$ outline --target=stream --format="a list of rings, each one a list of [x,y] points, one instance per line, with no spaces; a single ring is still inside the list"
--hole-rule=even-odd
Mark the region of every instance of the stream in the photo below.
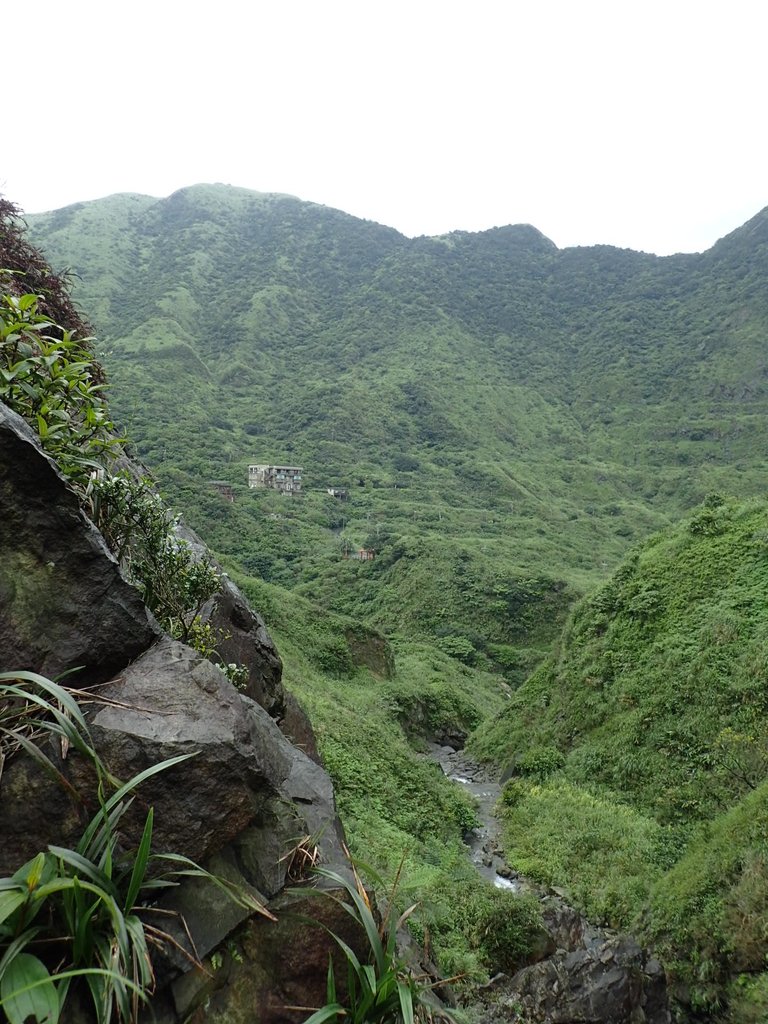
[[[477,807],[477,814],[480,824],[464,839],[470,851],[470,859],[482,877],[491,882],[498,888],[519,891],[523,888],[524,884],[505,862],[500,853],[500,829],[494,811],[501,792],[501,785],[491,775],[487,768],[479,765],[461,751],[445,745],[429,744],[429,756],[438,763],[447,778],[463,787],[474,797]]]
[[[500,889],[535,892],[540,902],[543,928],[548,939],[538,956],[510,978],[498,971],[482,992],[478,990],[480,1020],[497,1024],[519,1022],[521,1007],[526,1019],[572,1021],[643,1021],[647,1024],[671,1024],[664,969],[648,950],[643,950],[634,938],[591,923],[564,900],[562,889],[543,890],[512,870],[504,861],[500,840],[500,827],[494,812],[502,787],[488,770],[451,745],[430,744],[428,756],[438,764],[447,778],[466,789],[475,798],[479,825],[465,839],[471,861],[481,876]]]

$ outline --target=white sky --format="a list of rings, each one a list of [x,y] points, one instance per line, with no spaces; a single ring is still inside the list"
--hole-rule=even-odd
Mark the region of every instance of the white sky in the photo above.
[[[123,191],[164,196],[187,184],[218,181],[254,189],[288,193],[392,226],[411,236],[523,222],[534,224],[560,246],[605,243],[662,253],[702,250],[768,205],[768,135],[765,130],[768,6],[763,0],[366,0],[130,0],[39,0],[4,14],[4,129],[0,146],[0,192],[30,213]]]

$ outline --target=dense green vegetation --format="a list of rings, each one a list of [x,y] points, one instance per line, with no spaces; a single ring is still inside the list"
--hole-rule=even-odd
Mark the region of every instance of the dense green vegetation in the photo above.
[[[765,613],[768,602],[768,503],[735,503],[713,493],[685,522],[637,547],[610,580],[576,607],[556,652],[514,695],[500,716],[474,733],[473,749],[504,764],[510,777],[503,795],[509,857],[523,870],[547,883],[564,884],[592,916],[620,927],[633,927],[653,943],[694,1009],[713,1011],[722,1001],[737,1000],[730,1021],[746,1020],[745,992],[763,992],[768,923],[768,654]]]
[[[410,923],[419,936],[427,939],[446,973],[476,976],[521,962],[538,935],[538,914],[533,903],[491,890],[476,874],[467,859],[462,837],[475,822],[474,809],[465,794],[445,778],[437,765],[420,753],[426,740],[441,736],[447,729],[468,731],[506,701],[498,676],[468,668],[432,646],[402,641],[396,649],[396,674],[386,678],[387,659],[366,650],[364,630],[349,619],[321,612],[306,600],[282,588],[250,577],[236,579],[253,604],[265,615],[284,662],[284,682],[301,700],[312,720],[327,769],[334,780],[339,810],[346,826],[353,854],[367,861],[386,878],[393,878],[403,860],[399,890],[403,906],[418,900],[421,905]]]
[[[173,501],[222,557],[266,618],[286,661],[286,680],[313,717],[355,849],[387,873],[406,847],[405,886],[424,898],[427,927],[446,968],[495,964],[476,937],[500,933],[482,926],[480,889],[458,921],[454,886],[464,884],[459,838],[470,812],[415,752],[423,736],[450,726],[474,732],[471,748],[509,772],[504,801],[509,855],[519,869],[568,890],[594,916],[638,931],[664,955],[687,1013],[763,1021],[768,1001],[763,955],[766,943],[765,726],[765,507],[720,499],[716,491],[750,499],[765,492],[768,210],[700,255],[663,258],[603,246],[563,251],[526,226],[408,240],[395,231],[297,200],[217,186],[194,186],[163,200],[121,195],[31,218],[31,232],[57,265],[74,269],[79,299],[99,326],[114,393],[113,410]],[[305,495],[296,501],[246,488],[248,462],[284,462],[304,466]],[[389,635],[396,673],[388,680],[360,663],[350,637],[374,628]],[[372,563],[343,557],[362,545],[377,551]],[[229,481],[236,499],[230,505],[209,482]],[[539,667],[580,594],[553,656]],[[329,485],[348,488],[347,503],[328,496]],[[687,524],[636,545],[684,516]]]
[[[286,679],[311,711],[355,848],[392,876],[402,856],[402,894],[424,904],[413,924],[447,969],[475,978],[500,965],[521,962],[538,933],[538,913],[533,902],[505,899],[494,901],[466,863],[461,838],[474,822],[473,808],[430,761],[416,753],[424,738],[471,730],[483,716],[503,702],[503,685],[497,677],[473,671],[436,649],[404,643],[398,653],[399,673],[386,683],[368,670],[390,677],[393,658],[382,637],[352,619],[324,613],[309,602],[256,579],[242,578],[244,589],[269,616],[286,658]],[[84,508],[101,529],[112,551],[164,628],[208,655],[215,652],[217,639],[198,617],[201,606],[219,586],[218,574],[207,560],[192,559],[188,546],[174,535],[176,518],[147,482],[118,467],[121,448],[102,397],[103,374],[88,345],[41,313],[46,294],[59,287],[59,281],[45,273],[36,281],[42,295],[13,293],[27,282],[6,278],[7,291],[0,304],[0,397],[25,417],[77,490]],[[1,239],[4,256],[18,242],[14,226],[4,221]],[[22,246],[11,272],[21,274],[35,254]],[[460,891],[465,902],[461,920],[453,911]],[[228,665],[222,669],[236,681],[239,665]],[[37,969],[35,959],[21,959],[19,965]],[[7,993],[20,981],[10,973]],[[476,693],[468,695],[467,677]]]
[[[421,639],[449,636],[466,657],[510,673],[515,685],[546,649],[574,592],[585,591],[618,563],[630,544],[681,515],[712,490],[759,494],[765,468],[765,328],[768,310],[763,290],[768,220],[763,214],[701,256],[657,257],[605,247],[561,251],[534,229],[522,226],[410,240],[387,228],[293,199],[219,186],[194,186],[163,200],[125,194],[31,218],[31,233],[57,265],[73,268],[78,298],[97,321],[113,386],[113,410],[171,497],[214,546],[236,556],[248,573],[294,588],[327,607]],[[304,466],[306,498],[292,509],[244,491],[248,461],[285,461]],[[373,542],[384,567],[343,565],[343,548]],[[224,479],[239,486],[237,511],[224,510],[206,482]],[[348,504],[324,500],[331,485],[349,487]]]

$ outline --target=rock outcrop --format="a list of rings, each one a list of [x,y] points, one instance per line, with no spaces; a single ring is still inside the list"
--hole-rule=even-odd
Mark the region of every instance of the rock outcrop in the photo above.
[[[312,735],[300,709],[282,691],[280,660],[262,621],[228,579],[205,609],[205,618],[226,637],[220,654],[249,668],[246,693],[239,693],[215,663],[163,634],[54,465],[22,420],[0,404],[0,670],[31,670],[52,677],[77,670],[67,681],[93,688],[93,704],[85,705],[93,745],[113,775],[124,782],[154,764],[181,754],[194,755],[144,781],[127,816],[121,823],[126,843],[140,836],[148,806],[154,807],[153,849],[188,856],[260,901],[276,921],[239,906],[202,878],[187,878],[163,897],[158,909],[176,914],[168,928],[184,946],[188,929],[198,956],[204,957],[237,931],[242,956],[226,959],[221,972],[200,973],[184,955],[172,956],[158,965],[161,985],[148,1017],[172,1022],[205,1012],[197,1008],[213,1000],[223,1020],[298,1021],[308,1014],[284,1006],[323,1004],[330,940],[323,928],[308,926],[307,918],[327,918],[354,942],[347,916],[332,902],[284,895],[300,848],[339,872],[345,870],[341,824],[336,816],[332,785],[322,766],[292,744],[276,723],[289,709],[293,729]],[[17,754],[5,763],[0,786],[0,873],[8,874],[50,843],[71,845],[94,810],[92,767],[83,757],[51,747],[47,751],[83,801],[74,801],[34,760]],[[234,1008],[237,998],[248,999],[248,1010]]]
[[[41,452],[35,436],[19,416],[0,402],[0,648],[4,667],[27,668],[54,677],[77,666],[79,686],[106,681],[159,638],[160,630],[144,606],[137,591],[124,580],[100,533],[82,513],[77,498],[67,485],[52,460]]]
[[[597,928],[557,897],[548,897],[544,902],[544,923],[555,950],[538,962],[523,968],[511,977],[499,975],[483,994],[489,1022],[516,1024],[521,1018],[533,1024],[671,1024],[665,973],[661,964],[629,935],[611,933]]]
[[[671,1019],[667,1004],[664,972],[659,962],[644,955],[636,942],[627,936],[618,936],[594,950],[579,950],[555,955],[518,973],[509,984],[511,998],[531,1020],[557,1024],[669,1024]]]

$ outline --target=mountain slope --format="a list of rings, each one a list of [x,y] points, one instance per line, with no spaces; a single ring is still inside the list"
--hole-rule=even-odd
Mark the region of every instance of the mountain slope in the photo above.
[[[764,635],[766,506],[718,498],[718,490],[746,498],[764,493],[767,439],[768,211],[700,255],[660,258],[604,246],[560,251],[529,225],[420,240],[295,199],[198,185],[164,200],[120,196],[32,219],[33,235],[57,265],[71,264],[103,336],[117,410],[175,502],[235,569],[290,587],[323,607],[413,639],[428,640],[464,664],[456,691],[476,685],[475,667],[493,667],[517,686],[547,651],[575,595],[610,575],[632,543],[686,514],[686,524],[649,540],[573,613],[556,652],[511,698],[502,716],[476,733],[473,747],[513,772],[505,792],[508,851],[516,865],[546,882],[564,885],[593,916],[638,929],[664,955],[689,1018],[759,1022],[768,1010],[763,955],[768,934]],[[247,463],[285,460],[305,467],[306,492],[300,502],[246,489]],[[324,683],[297,661],[297,689],[329,724],[340,716],[322,705]],[[338,779],[353,786],[356,771],[336,748]],[[372,563],[343,558],[345,550],[365,545],[377,551]],[[213,477],[233,484],[232,505],[208,484]],[[348,487],[350,500],[341,504],[325,492],[329,485]],[[412,672],[420,681],[429,657]]]
[[[408,617],[385,610],[397,605],[397,588],[377,606],[357,572],[342,565],[342,545],[360,546],[374,537],[390,562],[404,547],[428,566],[422,575],[439,613],[441,589],[465,586],[451,570],[431,563],[462,564],[473,588],[483,590],[492,564],[492,587],[512,588],[543,575],[552,583],[541,614],[551,618],[552,636],[565,606],[551,595],[586,588],[618,562],[630,542],[661,526],[717,488],[752,495],[763,487],[766,441],[766,256],[761,215],[702,256],[657,257],[604,246],[560,251],[531,226],[410,240],[387,228],[299,200],[220,186],[193,186],[163,200],[121,195],[29,219],[33,236],[57,265],[69,264],[78,276],[78,296],[94,313],[114,385],[113,405],[175,501],[183,494],[193,522],[233,553],[260,544],[258,571],[343,611],[361,613],[385,629],[404,629]],[[284,461],[303,465],[307,497],[300,510],[277,512],[268,497],[242,491],[248,461]],[[451,626],[485,659],[508,629],[506,613],[484,598],[480,615],[451,616]],[[222,509],[201,492],[212,477],[240,485],[238,513]],[[327,485],[348,486],[352,501],[341,511],[321,499]],[[416,632],[434,636],[439,624],[421,622]],[[275,530],[274,515],[284,515],[292,530]]]
[[[730,1021],[752,1020],[766,987],[764,950],[768,927],[768,692],[766,681],[768,581],[768,503],[738,503],[713,495],[681,525],[649,540],[628,558],[609,581],[577,606],[555,654],[514,694],[503,714],[473,736],[474,751],[507,765],[506,838],[512,863],[551,884],[566,885],[590,913],[623,927],[632,926],[651,940],[678,984],[678,996],[693,1008],[713,1014],[721,1002],[732,1003]]]

